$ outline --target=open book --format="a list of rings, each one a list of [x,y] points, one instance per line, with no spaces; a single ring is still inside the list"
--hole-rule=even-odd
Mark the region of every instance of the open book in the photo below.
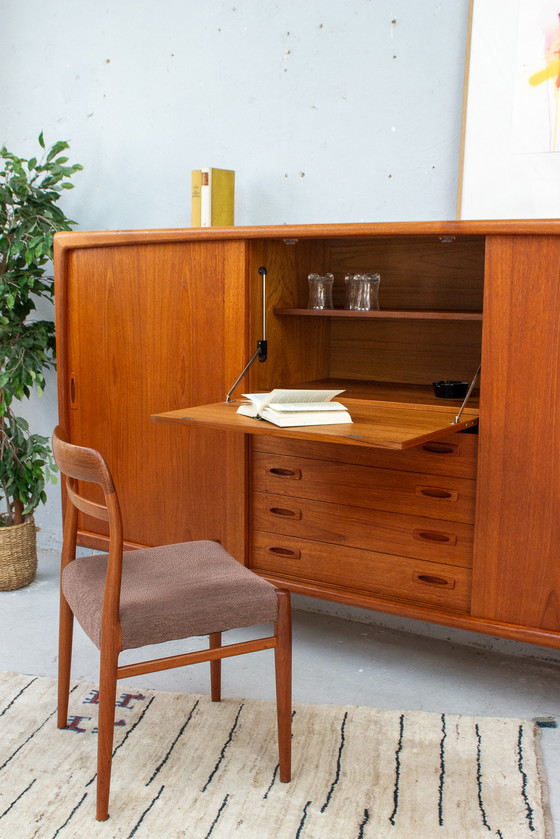
[[[297,390],[275,389],[269,393],[253,394],[243,394],[250,402],[239,406],[237,412],[243,415],[269,421],[274,424],[282,427],[323,425],[329,424],[352,423],[350,415],[343,404],[331,400],[343,390]]]

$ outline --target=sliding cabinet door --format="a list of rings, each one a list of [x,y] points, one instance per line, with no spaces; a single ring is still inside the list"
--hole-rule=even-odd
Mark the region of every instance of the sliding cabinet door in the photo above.
[[[472,612],[477,617],[552,631],[560,631],[560,237],[534,236],[491,236],[487,242],[480,417],[479,463]]]
[[[244,513],[245,473],[244,442],[241,436],[152,423],[152,413],[222,400],[245,362],[247,329],[245,293],[246,271],[244,242],[149,242],[83,247],[84,234],[80,234],[81,247],[71,248],[71,236],[65,238],[66,253],[59,254],[57,281],[57,325],[59,345],[60,416],[73,442],[98,448],[105,456],[114,475],[122,503],[126,538],[131,543],[149,545],[201,538],[218,539],[241,560],[244,556]],[[99,533],[100,525],[83,517],[83,545],[100,542],[86,533]]]

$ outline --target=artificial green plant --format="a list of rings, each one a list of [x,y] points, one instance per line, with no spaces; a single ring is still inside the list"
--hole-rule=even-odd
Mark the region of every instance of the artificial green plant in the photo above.
[[[54,232],[71,229],[74,224],[57,205],[63,190],[74,187],[68,180],[83,166],[76,164],[69,165],[64,153],[69,146],[66,141],[59,141],[47,150],[42,131],[38,139],[41,150],[40,157],[22,158],[1,147],[0,156],[3,168],[0,174],[0,505],[0,526],[9,526],[22,523],[46,497],[45,483],[53,478],[54,467],[48,438],[30,432],[29,423],[15,412],[17,401],[29,397],[33,389],[40,395],[44,388],[46,371],[55,366],[54,321],[34,317],[38,298],[53,299],[54,278],[46,273],[51,263]]]

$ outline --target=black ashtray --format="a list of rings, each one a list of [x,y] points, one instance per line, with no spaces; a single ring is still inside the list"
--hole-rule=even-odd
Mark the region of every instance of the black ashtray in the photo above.
[[[436,398],[459,399],[465,397],[468,389],[469,382],[446,380],[442,381],[433,382],[433,387]]]

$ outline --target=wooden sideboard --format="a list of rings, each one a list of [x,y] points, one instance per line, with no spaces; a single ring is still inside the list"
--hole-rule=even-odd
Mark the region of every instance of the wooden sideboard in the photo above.
[[[297,592],[396,614],[560,648],[560,222],[549,221],[322,225],[56,234],[55,265],[60,420],[74,442],[96,447],[106,456],[124,500],[125,537],[131,547],[200,538],[219,539],[240,561]],[[261,267],[266,267],[267,361],[254,363],[232,396],[289,386],[342,387],[356,425],[349,428],[280,429],[239,415],[223,400],[262,337]],[[370,270],[381,273],[379,312],[344,311],[344,273]],[[481,363],[480,382],[457,425],[454,421],[461,401],[436,399],[431,382],[442,379],[471,380]],[[307,310],[307,273],[329,271],[335,275],[334,310]],[[101,548],[107,539],[97,523],[81,518],[81,544]]]

